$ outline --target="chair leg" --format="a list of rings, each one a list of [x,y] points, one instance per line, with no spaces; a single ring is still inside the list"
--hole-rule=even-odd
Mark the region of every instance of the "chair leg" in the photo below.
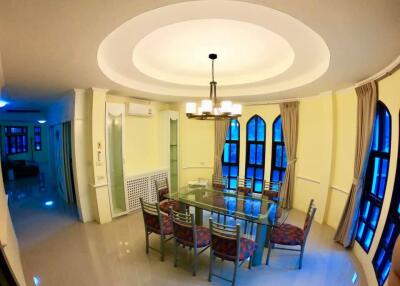
[[[149,252],[149,235],[146,229],[145,231],[146,245],[146,254],[150,253]]]
[[[302,269],[302,263],[304,251],[304,246],[301,246],[301,249],[299,263],[299,269]]]
[[[236,280],[237,271],[238,267],[238,262],[235,262],[234,271],[233,275],[232,286],[235,286]]]
[[[212,272],[214,259],[214,255],[212,249],[210,249],[210,255],[209,268],[209,272],[208,281],[211,282],[212,280]]]
[[[249,260],[248,269],[251,269],[252,266],[253,256],[250,256]]]
[[[160,237],[160,247],[161,257],[161,261],[164,261],[164,238],[161,234]]]
[[[268,252],[266,261],[266,265],[269,265],[269,261],[271,253],[273,246],[273,245],[274,244],[270,243],[268,248]]]
[[[177,267],[177,257],[178,247],[178,243],[175,238],[174,253],[174,267]]]
[[[197,249],[195,246],[193,249],[193,256],[192,271],[192,275],[195,276],[196,276],[197,264]]]

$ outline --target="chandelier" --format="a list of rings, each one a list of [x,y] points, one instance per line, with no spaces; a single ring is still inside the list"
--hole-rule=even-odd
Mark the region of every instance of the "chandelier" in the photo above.
[[[242,104],[235,104],[230,101],[221,101],[220,103],[217,101],[216,88],[217,83],[214,79],[214,60],[218,58],[216,54],[209,54],[209,59],[211,59],[212,65],[212,80],[210,83],[210,98],[208,99],[202,100],[199,106],[194,102],[190,102],[186,103],[186,114],[189,119],[208,120],[226,120],[238,118],[242,115]]]

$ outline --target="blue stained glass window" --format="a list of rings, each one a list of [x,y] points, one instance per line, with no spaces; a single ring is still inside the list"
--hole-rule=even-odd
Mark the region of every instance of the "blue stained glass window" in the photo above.
[[[372,225],[375,229],[376,227],[378,222],[380,211],[381,210],[377,207],[374,207],[371,219],[371,227]]]
[[[278,145],[277,144],[276,149],[275,166],[277,167],[281,167],[282,165],[282,150],[283,146],[282,145]]]
[[[273,127],[272,155],[271,162],[271,174],[270,179],[273,181],[284,181],[285,171],[287,166],[287,162],[286,151],[284,142],[283,138],[282,123],[281,116],[279,116],[274,120]]]
[[[228,189],[236,189],[237,181],[239,166],[239,157],[240,135],[240,126],[238,121],[235,119],[230,121],[229,128],[228,128],[224,147],[224,151],[222,157],[222,167],[223,173],[222,175],[228,178]]]
[[[279,181],[280,181],[280,172],[278,170],[274,170],[272,174],[272,178],[271,180],[276,182]]]
[[[223,176],[226,177],[229,175],[229,166],[223,166],[222,170],[223,168]]]
[[[256,168],[255,178],[261,180],[263,179],[264,173],[264,169],[262,168]]]
[[[246,131],[247,135],[246,152],[247,150],[246,159],[246,178],[257,178],[253,181],[254,185],[254,191],[261,192],[262,187],[264,178],[265,150],[265,133],[266,135],[265,126],[266,126],[264,120],[259,116],[255,114],[247,123],[247,129]],[[256,174],[253,173],[256,167]]]
[[[380,163],[381,159],[378,157],[376,157],[374,161],[373,181],[372,184],[371,192],[375,195],[377,195],[378,179],[379,181],[380,174],[379,169],[380,171]]]
[[[382,161],[382,165],[380,177],[379,194],[378,193],[379,198],[383,199],[383,198],[385,191],[387,179],[388,169],[388,160],[384,159]]]
[[[254,176],[254,168],[252,167],[248,167],[250,168],[247,168],[246,174],[246,178],[253,178]]]
[[[15,127],[9,126],[5,126],[4,129],[4,147],[5,153],[6,155],[13,154],[23,153],[28,152],[28,127],[24,126]],[[37,151],[41,150],[41,143],[36,146],[40,147]]]
[[[369,249],[372,242],[372,240],[374,233],[370,228],[369,230],[368,228],[367,233],[364,243],[365,248]]]
[[[388,112],[387,110],[385,113],[385,128],[383,142],[383,150],[381,151],[389,153],[390,151],[390,150],[391,130],[389,129],[391,128],[390,123],[390,116]]]
[[[230,169],[230,176],[233,177],[237,177],[238,175],[238,166],[232,166]]]
[[[247,140],[250,141],[255,141],[256,135],[256,121],[254,118],[252,121],[251,119],[247,126],[247,133],[248,131]]]
[[[378,100],[374,124],[371,148],[369,155],[363,187],[361,206],[361,210],[359,218],[359,226],[357,232],[356,239],[365,251],[369,252],[375,233],[378,224],[386,189],[390,158],[391,132],[391,120],[389,111],[383,103]],[[383,277],[384,269],[387,259],[389,259],[389,251],[380,251],[387,246],[384,237],[388,237],[390,230],[389,224],[386,224],[380,243],[380,250],[376,252],[373,262],[378,281]]]
[[[264,145],[260,144],[257,144],[257,153],[256,151],[257,156],[256,156],[257,158],[256,163],[257,165],[261,165],[263,164],[263,160],[264,158],[263,159],[264,154],[263,149],[264,151]]]
[[[237,157],[237,144],[231,144],[230,149],[230,163],[236,163]]]
[[[273,140],[276,142],[282,142],[283,140],[282,136],[283,136],[282,132],[281,117],[282,116],[278,116],[273,125],[273,132],[274,132],[273,136]]]
[[[256,164],[256,144],[250,144],[250,152],[249,157],[250,155],[249,163],[252,164]]]
[[[357,237],[359,239],[361,239],[365,228],[365,224],[362,222],[361,222],[358,228]]]
[[[369,211],[370,207],[370,201],[366,201],[364,205],[363,215],[362,213],[362,215],[365,220],[368,218]]]
[[[261,118],[257,118],[257,141],[264,141],[265,139],[265,125],[264,121]]]
[[[262,192],[262,188],[263,182],[259,180],[256,180],[254,184],[255,184],[254,189],[255,192]]]

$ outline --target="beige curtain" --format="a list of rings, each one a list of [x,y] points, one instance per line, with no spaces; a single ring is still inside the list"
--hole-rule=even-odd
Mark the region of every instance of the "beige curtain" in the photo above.
[[[378,95],[376,82],[370,82],[362,86],[356,88],[358,109],[357,122],[357,129],[356,146],[354,170],[354,177],[347,202],[344,210],[334,239],[345,247],[351,247],[354,241],[357,225],[364,180],[366,166],[367,166],[371,137],[373,130],[373,125],[375,117]]]
[[[221,161],[224,148],[225,141],[227,132],[230,122],[229,120],[216,120],[215,123],[215,142],[214,147],[215,145],[214,152],[214,175],[217,176],[222,176],[222,161]]]
[[[282,121],[282,127],[287,157],[287,166],[285,174],[285,178],[282,187],[282,193],[283,199],[282,206],[285,208],[292,208],[293,202],[293,193],[295,178],[295,167],[297,150],[298,132],[298,110],[299,102],[288,102],[280,104],[280,109]]]

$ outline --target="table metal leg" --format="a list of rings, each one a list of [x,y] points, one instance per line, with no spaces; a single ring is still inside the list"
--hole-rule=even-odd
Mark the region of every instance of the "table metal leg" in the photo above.
[[[195,210],[195,222],[197,226],[202,226],[203,224],[203,210],[200,208],[196,207]]]
[[[257,266],[262,265],[264,248],[266,241],[268,229],[267,225],[261,224],[257,224],[256,237],[257,248],[256,249],[254,253],[253,258],[252,264],[253,266]]]

